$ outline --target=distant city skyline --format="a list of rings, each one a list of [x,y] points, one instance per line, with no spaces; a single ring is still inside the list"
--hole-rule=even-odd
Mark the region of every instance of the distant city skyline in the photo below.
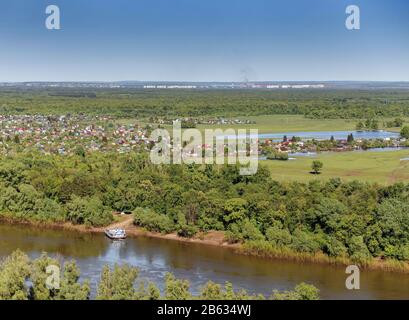
[[[0,82],[54,81],[58,82],[135,81],[204,82],[283,81],[409,81],[409,0],[335,0],[294,0],[282,1],[260,0],[209,0],[200,2],[188,0],[88,0],[57,0],[49,1],[2,0],[0,6]],[[61,9],[61,30],[47,30],[45,26],[45,8],[52,3]],[[361,30],[347,30],[345,26],[346,15],[345,10],[351,3],[361,8]]]

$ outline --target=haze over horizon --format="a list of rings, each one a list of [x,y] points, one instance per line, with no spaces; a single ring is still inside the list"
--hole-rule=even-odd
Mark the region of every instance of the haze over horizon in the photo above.
[[[409,80],[253,80],[249,79],[248,81],[224,80],[193,81],[189,80],[30,80],[8,81],[0,81],[0,83],[18,84],[23,83],[227,83],[225,84],[232,83],[283,83],[326,83],[405,83],[409,83]]]
[[[100,82],[133,81],[205,82],[282,81],[385,81],[396,82],[409,81],[409,1],[401,0],[388,1],[354,0],[269,1],[265,0],[236,0],[193,2],[189,0],[141,0],[136,2],[131,0],[90,0],[86,2],[79,0],[55,0],[49,3],[42,1],[5,0],[0,3],[0,42],[3,46],[0,52],[0,82]],[[345,8],[351,4],[359,5],[361,12],[361,30],[350,31],[345,28]],[[44,25],[46,17],[45,8],[50,4],[54,4],[60,7],[62,30],[47,30]]]

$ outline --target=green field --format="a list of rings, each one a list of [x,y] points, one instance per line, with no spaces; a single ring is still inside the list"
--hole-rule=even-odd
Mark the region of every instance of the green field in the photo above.
[[[206,129],[223,129],[223,130],[231,128],[236,130],[241,129],[258,129],[260,133],[274,133],[296,131],[312,131],[351,130],[355,129],[356,124],[356,120],[332,119],[327,119],[323,120],[319,119],[308,119],[301,115],[265,115],[261,116],[254,116],[231,118],[235,119],[255,121],[255,124],[239,124],[211,125],[201,124],[197,125],[197,129],[201,130],[202,132]],[[150,122],[131,118],[129,119],[117,119],[116,123],[125,124],[132,124],[137,123],[141,125],[147,124]],[[171,130],[173,126],[165,125],[164,128]]]
[[[226,129],[231,128],[236,130],[241,129],[258,129],[260,133],[269,133],[292,132],[333,131],[354,130],[359,119],[313,119],[307,118],[302,115],[264,115],[262,116],[257,116],[237,117],[232,119],[248,120],[255,121],[255,124],[241,124],[209,125],[203,124],[197,125],[197,129],[201,130],[202,132],[206,129]],[[120,119],[116,120],[117,123],[126,124],[132,124],[136,123],[143,125],[150,123],[146,120],[136,119],[129,118],[127,119]],[[393,118],[383,118],[379,120],[380,129],[386,129],[390,131],[400,131],[400,128],[383,128],[383,122],[389,121]],[[164,128],[171,130],[172,126],[166,124]],[[404,118],[405,122],[409,122],[409,118]]]
[[[371,151],[359,152],[325,153],[319,154],[315,157],[299,157],[295,160],[285,161],[261,161],[260,163],[267,166],[270,170],[273,178],[280,181],[294,180],[299,181],[307,181],[315,179],[319,179],[324,180],[333,177],[339,177],[345,180],[360,180],[385,184],[391,184],[395,182],[409,182],[409,161],[401,161],[400,159],[409,157],[409,150],[401,150],[399,151],[377,152]],[[311,164],[314,159],[320,160],[324,165],[323,172],[319,175],[315,175],[308,173],[311,169]]]

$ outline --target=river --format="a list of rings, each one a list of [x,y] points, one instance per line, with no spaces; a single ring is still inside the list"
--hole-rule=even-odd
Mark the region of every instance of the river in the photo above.
[[[409,275],[374,271],[361,271],[361,289],[353,291],[345,289],[345,280],[346,276],[344,268],[325,265],[305,264],[238,255],[226,248],[159,239],[145,238],[130,238],[121,242],[114,242],[106,238],[101,234],[86,234],[68,231],[42,229],[26,226],[4,225],[0,224],[0,257],[4,257],[17,249],[23,250],[32,258],[38,257],[43,252],[66,259],[75,259],[80,267],[82,278],[90,279],[94,297],[102,266],[127,263],[140,269],[140,279],[154,281],[162,289],[165,272],[173,272],[177,277],[189,280],[194,293],[198,293],[198,288],[209,280],[219,283],[232,282],[236,288],[244,288],[250,292],[270,295],[273,289],[291,289],[302,281],[313,284],[319,288],[323,299],[409,299]]]

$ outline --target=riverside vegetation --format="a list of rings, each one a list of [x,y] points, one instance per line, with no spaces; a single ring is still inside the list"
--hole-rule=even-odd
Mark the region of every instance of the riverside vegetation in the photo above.
[[[241,176],[237,166],[151,165],[147,154],[124,154],[96,153],[68,156],[29,154],[22,153],[12,156],[2,157],[0,163],[0,208],[2,216],[10,219],[46,222],[67,222],[92,226],[105,226],[113,221],[112,211],[133,211],[135,218],[135,224],[154,232],[167,233],[174,232],[183,237],[193,237],[199,232],[217,230],[225,232],[227,240],[232,243],[245,243],[255,254],[274,252],[273,257],[279,251],[300,256],[321,254],[326,257],[350,259],[363,264],[371,262],[376,258],[401,261],[400,266],[404,268],[409,257],[409,184],[399,183],[387,186],[356,181],[348,182],[335,178],[324,181],[313,180],[309,183],[293,182],[278,182],[273,180],[268,169],[262,165],[255,176]]]
[[[20,251],[15,251],[0,263],[0,300],[90,300],[90,286],[88,280],[80,281],[80,271],[75,261],[70,261],[63,264],[58,259],[52,258],[45,253],[33,261],[24,253]],[[199,294],[193,295],[190,290],[190,285],[188,281],[175,278],[170,272],[165,275],[163,292],[153,283],[146,283],[138,280],[138,269],[127,265],[116,265],[112,268],[105,266],[102,271],[95,298],[99,300],[191,300],[195,299],[206,300],[243,300],[266,299],[264,295],[255,295],[249,294],[244,290],[234,290],[233,286],[228,282],[223,286],[210,281],[201,288]],[[277,300],[319,300],[319,290],[311,285],[301,283],[295,287],[293,291],[273,291],[267,299]],[[56,266],[63,271],[58,288],[45,285],[50,274],[45,271],[50,264]]]

